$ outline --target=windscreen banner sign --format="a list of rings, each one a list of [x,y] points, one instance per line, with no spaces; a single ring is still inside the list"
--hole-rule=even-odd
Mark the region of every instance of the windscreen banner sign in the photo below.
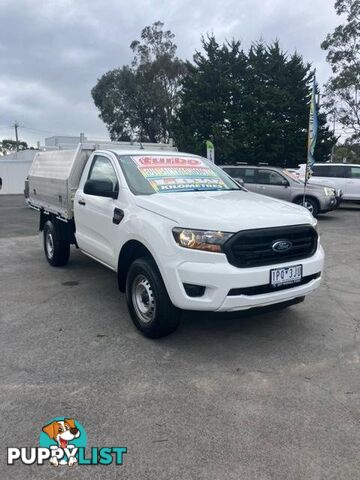
[[[162,193],[171,192],[205,190],[219,190],[227,188],[222,179],[207,165],[199,158],[168,156],[153,156],[149,157],[145,156],[143,157],[132,157],[140,172],[153,188],[155,192]]]

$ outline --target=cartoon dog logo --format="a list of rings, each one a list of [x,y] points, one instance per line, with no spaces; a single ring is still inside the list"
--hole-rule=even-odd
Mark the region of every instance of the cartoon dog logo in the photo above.
[[[49,438],[56,441],[59,448],[64,449],[71,449],[75,447],[70,442],[80,436],[80,430],[76,427],[74,419],[66,418],[62,421],[54,421],[47,425],[42,428],[42,431],[47,434]],[[55,466],[68,464],[68,466],[73,466],[77,461],[76,456],[71,456],[68,461],[63,459],[59,461],[55,455],[50,458],[50,463]]]

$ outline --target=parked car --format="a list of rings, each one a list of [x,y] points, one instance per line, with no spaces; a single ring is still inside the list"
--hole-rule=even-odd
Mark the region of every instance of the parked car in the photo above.
[[[297,204],[305,206],[315,217],[320,213],[324,213],[332,210],[337,207],[336,194],[335,189],[325,186],[311,185],[307,185],[306,191],[305,202],[304,201],[304,185],[302,181],[295,178],[291,173],[284,169],[275,167],[261,166],[235,165],[233,166],[227,165],[222,167],[223,170],[236,180],[243,180],[245,188],[251,191]]]
[[[39,211],[45,256],[51,266],[60,267],[68,262],[71,244],[75,244],[81,251],[117,273],[119,287],[126,295],[129,311],[135,325],[144,335],[152,338],[166,335],[177,329],[181,316],[181,310],[234,311],[272,305],[287,306],[301,301],[319,286],[325,257],[317,231],[317,220],[303,207],[249,192],[242,188],[217,166],[201,157],[151,145],[144,149],[131,145],[109,143],[99,146],[80,144],[76,151],[37,152],[29,174],[29,205]]]
[[[336,203],[335,209],[339,207],[343,200],[343,191],[340,189],[336,188],[335,184],[328,183],[325,185],[326,184],[321,185],[324,187],[327,186],[334,189],[335,193]],[[287,172],[291,175],[297,180],[298,180],[304,184],[304,177],[301,176],[298,170],[286,168],[286,172]],[[317,182],[316,185],[318,185]]]
[[[328,163],[316,163],[313,167],[313,173],[309,181],[309,184],[319,184],[333,186],[338,190],[342,190],[343,194],[343,200],[348,201],[360,201],[360,164]],[[299,168],[300,179],[305,177],[306,164],[301,164]]]

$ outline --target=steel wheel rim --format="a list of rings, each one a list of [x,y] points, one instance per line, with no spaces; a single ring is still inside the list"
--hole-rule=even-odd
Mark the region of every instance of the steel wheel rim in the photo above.
[[[133,305],[138,318],[145,324],[149,323],[155,318],[156,304],[154,294],[152,287],[149,281],[143,274],[137,276],[134,280],[132,284],[132,293],[131,291],[132,301]]]
[[[54,253],[54,241],[51,232],[47,232],[46,237],[46,249],[48,256],[51,259],[53,257]]]

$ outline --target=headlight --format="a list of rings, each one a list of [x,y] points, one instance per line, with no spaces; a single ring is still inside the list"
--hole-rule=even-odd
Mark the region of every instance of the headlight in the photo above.
[[[334,189],[332,188],[324,187],[324,191],[326,196],[335,196],[336,193]]]
[[[224,244],[234,233],[228,233],[216,231],[196,230],[186,229],[177,227],[172,230],[176,243],[180,246],[186,248],[209,251],[212,252],[221,252],[224,250],[222,248]]]

